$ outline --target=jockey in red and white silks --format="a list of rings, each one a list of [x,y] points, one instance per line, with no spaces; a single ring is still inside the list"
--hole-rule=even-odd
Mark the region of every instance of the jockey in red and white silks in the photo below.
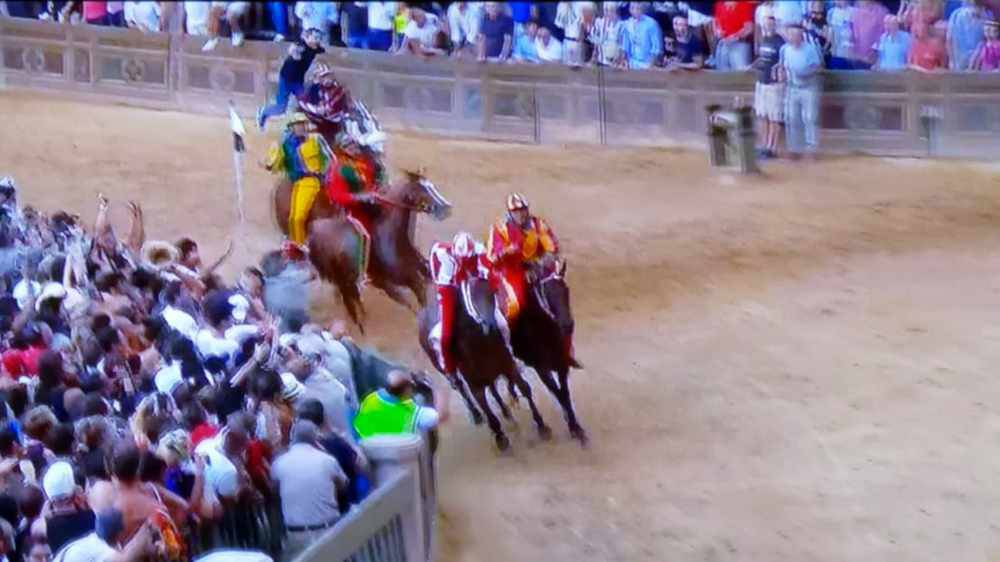
[[[438,352],[440,366],[446,375],[454,375],[456,368],[452,346],[457,309],[461,304],[461,287],[464,282],[475,277],[489,280],[490,272],[490,264],[486,256],[485,248],[465,231],[455,235],[451,243],[435,243],[430,250],[430,266],[432,278],[436,286],[440,321],[432,330],[429,339]],[[498,307],[493,313],[509,348],[509,332],[506,321]]]

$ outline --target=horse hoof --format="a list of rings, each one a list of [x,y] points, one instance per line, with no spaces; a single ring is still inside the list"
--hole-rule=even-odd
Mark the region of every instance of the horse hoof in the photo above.
[[[504,435],[497,435],[495,439],[497,447],[500,452],[504,452],[508,450],[510,446],[510,442],[508,438]]]
[[[474,425],[482,425],[484,421],[484,419],[481,413],[477,412],[473,412],[472,414],[471,412],[471,418]]]
[[[550,441],[552,438],[552,430],[547,426],[543,425],[538,428],[539,438],[544,441]]]
[[[578,427],[570,430],[571,437],[579,441],[582,447],[587,447],[589,443],[589,438],[585,431],[582,427]]]

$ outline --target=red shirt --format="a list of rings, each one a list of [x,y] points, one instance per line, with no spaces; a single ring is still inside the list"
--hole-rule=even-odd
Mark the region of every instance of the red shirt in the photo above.
[[[732,36],[742,31],[747,24],[753,22],[756,6],[756,2],[748,1],[726,1],[715,4],[715,15],[716,23],[721,32],[722,37],[727,38]]]
[[[85,0],[83,3],[83,10],[84,20],[91,21],[102,18],[108,14],[106,1],[97,1]]]
[[[15,379],[21,376],[33,376],[37,375],[39,358],[47,350],[43,347],[30,347],[25,350],[12,349],[2,354],[3,366],[8,374]]]
[[[922,40],[915,40],[911,46],[910,57],[912,63],[926,70],[933,70],[943,68],[947,68],[947,53],[942,41],[936,38],[929,37]]]
[[[192,449],[197,446],[200,442],[213,437],[218,433],[219,429],[207,422],[205,422],[195,427],[191,433]]]

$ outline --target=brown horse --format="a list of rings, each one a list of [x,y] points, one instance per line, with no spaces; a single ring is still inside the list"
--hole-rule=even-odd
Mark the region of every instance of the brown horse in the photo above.
[[[588,439],[585,431],[577,419],[570,393],[568,376],[571,367],[580,368],[572,359],[568,348],[574,329],[574,323],[570,303],[570,290],[565,280],[567,266],[565,261],[542,264],[532,275],[535,279],[527,293],[523,309],[511,329],[511,342],[516,357],[535,370],[542,382],[553,394],[563,410],[571,436],[586,445]]]
[[[417,213],[425,213],[437,220],[443,220],[450,215],[451,205],[440,193],[434,184],[418,173],[407,172],[402,181],[382,192],[376,193],[369,209],[373,216],[368,277],[372,284],[400,304],[415,310],[403,293],[404,289],[410,289],[420,306],[424,304],[429,273],[426,260],[413,244]],[[307,221],[308,242],[311,260],[323,279],[334,284],[338,289],[349,315],[363,333],[364,310],[358,285],[361,274],[358,270],[356,257],[362,246],[362,240],[341,209],[322,192],[316,199]],[[291,192],[291,184],[286,180],[278,183],[274,193],[274,211],[280,230],[287,235]]]
[[[485,394],[487,389],[492,389],[499,376],[505,376],[527,400],[540,437],[544,440],[551,439],[551,430],[545,423],[533,399],[531,387],[521,376],[511,353],[495,320],[496,300],[488,281],[474,277],[466,283],[462,290],[461,304],[456,312],[455,333],[453,337],[453,347],[458,369],[487,420],[488,426],[494,434],[497,447],[504,452],[509,446],[509,440],[502,430],[500,422],[491,410]],[[421,345],[433,364],[438,365],[436,353],[430,341],[431,330],[438,321],[438,306],[434,302],[418,313],[418,336]],[[494,397],[503,406],[495,392]],[[462,391],[463,397],[468,400],[468,396]]]

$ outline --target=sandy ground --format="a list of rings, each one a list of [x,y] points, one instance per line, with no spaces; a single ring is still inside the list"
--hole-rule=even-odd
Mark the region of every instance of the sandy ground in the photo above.
[[[486,429],[470,426],[458,399],[441,448],[440,559],[450,561],[721,560],[778,561],[983,561],[1000,559],[1000,456],[995,455],[1000,389],[993,367],[1000,359],[1000,250],[1000,182],[996,169],[974,164],[853,158],[802,165],[768,163],[766,178],[750,180],[708,171],[705,154],[656,150],[605,150],[594,147],[536,147],[394,135],[389,153],[396,166],[423,165],[456,207],[446,223],[422,222],[418,232],[422,246],[462,228],[483,233],[510,189],[522,190],[557,229],[569,258],[580,356],[587,368],[572,377],[578,408],[593,440],[588,451],[569,440],[556,406],[535,382],[543,408],[558,437],[552,443],[540,443],[523,408],[512,432],[513,454],[498,456]],[[269,176],[256,169],[247,175],[250,222],[241,229],[234,226],[229,132],[223,119],[63,101],[8,93],[0,96],[0,171],[17,176],[28,201],[48,209],[65,208],[93,217],[95,194],[103,189],[115,202],[135,197],[145,204],[150,237],[196,236],[210,259],[235,232],[241,262],[278,240],[268,208]],[[381,295],[369,293],[371,342],[402,360],[424,362],[417,348],[413,317]],[[317,312],[326,319],[342,314],[329,289],[316,288]],[[253,134],[249,161],[260,159],[268,139]],[[115,215],[124,229],[124,208]]]

